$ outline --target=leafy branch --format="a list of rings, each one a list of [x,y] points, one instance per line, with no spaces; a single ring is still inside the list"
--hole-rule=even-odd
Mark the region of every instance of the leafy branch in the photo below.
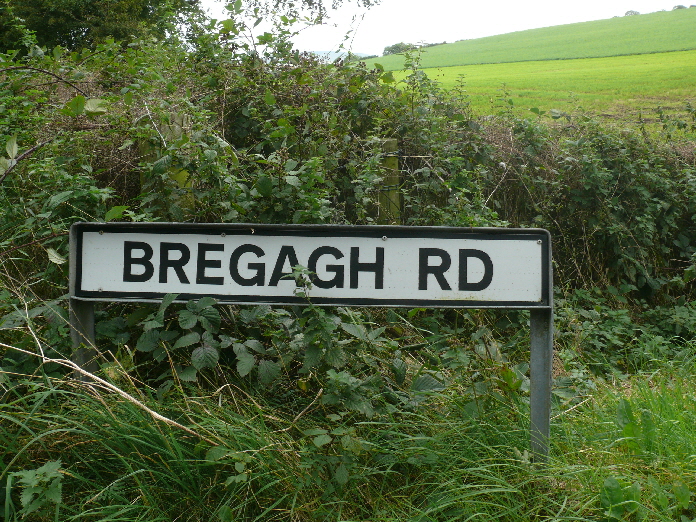
[[[16,70],[29,70],[49,75],[55,78],[59,81],[64,83],[76,90],[87,97],[87,93],[69,81],[58,75],[47,70],[34,67],[26,66],[15,66],[2,69],[0,69],[0,73]]]

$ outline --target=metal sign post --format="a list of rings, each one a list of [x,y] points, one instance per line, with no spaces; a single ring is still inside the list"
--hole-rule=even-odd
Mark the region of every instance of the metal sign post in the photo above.
[[[346,306],[526,309],[531,311],[531,447],[538,460],[545,461],[548,455],[550,417],[553,307],[551,268],[551,243],[548,231],[537,229],[369,226],[216,224],[141,223],[75,223],[71,228],[71,248],[70,287],[73,342],[78,349],[75,362],[84,364],[93,357],[88,345],[94,346],[93,301],[158,302],[167,294],[177,294],[179,302],[210,296],[225,304],[297,305],[307,302],[299,295],[291,271],[298,265],[310,271],[312,286],[307,295],[315,305]]]

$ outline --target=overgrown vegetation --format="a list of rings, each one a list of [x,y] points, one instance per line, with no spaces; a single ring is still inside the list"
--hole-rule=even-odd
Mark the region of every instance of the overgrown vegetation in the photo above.
[[[40,49],[26,30],[24,52],[0,54],[0,185],[0,398],[0,516],[7,520],[420,520],[689,520],[695,517],[692,456],[694,403],[689,384],[694,368],[696,321],[694,298],[694,130],[665,113],[658,133],[600,125],[587,113],[518,113],[504,94],[494,116],[473,114],[463,89],[442,90],[412,64],[402,82],[390,73],[354,62],[326,64],[292,49],[287,40],[297,20],[279,15],[275,32],[245,41],[244,8],[238,1],[220,25],[192,24],[184,41],[143,39],[126,45],[111,40],[82,50]],[[554,237],[557,339],[552,460],[547,470],[537,469],[528,456],[528,313],[521,311],[390,310],[306,307],[221,306],[208,298],[179,305],[171,295],[160,305],[104,304],[97,313],[99,369],[89,384],[72,380],[67,320],[68,228],[75,221],[151,221],[368,224],[387,219],[409,225],[546,227]],[[379,208],[385,139],[398,139],[403,207],[398,219]],[[306,272],[295,270],[300,288]]]

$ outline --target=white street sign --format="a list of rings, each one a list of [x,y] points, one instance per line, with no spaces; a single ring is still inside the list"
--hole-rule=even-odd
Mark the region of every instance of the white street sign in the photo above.
[[[550,250],[548,233],[542,230],[466,229],[443,227],[360,227],[307,225],[151,224],[115,224],[79,223],[72,228],[72,295],[77,298],[101,300],[156,300],[169,293],[178,294],[181,300],[211,296],[228,303],[252,303],[289,304],[304,302],[291,275],[294,266],[305,267],[312,275],[312,284],[306,295],[316,304],[395,306],[490,307],[528,308],[549,306]]]

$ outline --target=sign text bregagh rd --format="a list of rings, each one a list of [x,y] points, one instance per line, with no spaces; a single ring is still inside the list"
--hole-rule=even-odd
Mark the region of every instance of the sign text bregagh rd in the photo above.
[[[294,266],[302,266],[312,274],[312,284],[307,294],[313,303],[376,306],[497,307],[522,308],[548,307],[550,302],[550,240],[547,231],[536,229],[507,229],[431,227],[151,223],[76,223],[71,230],[71,295],[76,298],[100,300],[158,300],[168,293],[178,294],[180,300],[212,296],[225,303],[299,304],[304,302],[291,275]]]

